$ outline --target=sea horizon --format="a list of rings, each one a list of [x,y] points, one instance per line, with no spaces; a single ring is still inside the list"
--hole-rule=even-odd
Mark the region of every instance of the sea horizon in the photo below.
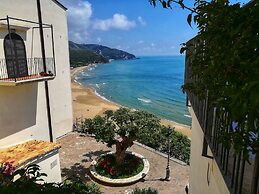
[[[191,126],[191,119],[185,103],[185,96],[181,90],[181,85],[183,84],[184,60],[184,56],[178,55],[165,55],[163,56],[137,56],[137,59],[131,60],[114,60],[109,63],[101,64],[97,64],[83,71],[76,76],[76,81],[85,86],[90,87],[95,90],[96,95],[108,101],[110,101],[125,107],[142,110],[152,113],[162,119],[175,122],[185,126]]]

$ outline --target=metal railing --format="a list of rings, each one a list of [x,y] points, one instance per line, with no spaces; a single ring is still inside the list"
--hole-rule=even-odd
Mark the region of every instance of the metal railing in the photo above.
[[[42,58],[30,58],[26,59],[25,57],[15,56],[11,51],[15,48],[10,48],[10,52],[7,57],[5,54],[6,59],[0,59],[0,82],[7,81],[15,81],[13,82],[24,80],[41,78],[50,76],[54,77],[56,76],[55,57],[54,33],[52,24],[48,24],[29,20],[13,17],[7,16],[4,18],[0,18],[1,24],[7,28],[9,37],[9,41],[12,42],[12,37],[13,29],[15,33],[16,28],[24,28],[32,30],[32,34],[35,31],[45,29],[43,30],[48,30],[51,36],[50,43],[51,47],[47,49],[52,49],[52,56],[50,55],[51,58],[45,58],[45,52],[42,51],[45,50],[44,43],[44,39],[39,42],[41,46],[42,52]],[[39,41],[37,40],[31,40],[34,41]]]
[[[244,159],[242,151],[236,154],[232,147],[229,149],[222,145],[220,138],[220,134],[222,130],[226,132],[233,130],[234,122],[230,120],[227,112],[220,112],[224,114],[218,114],[219,112],[216,107],[209,107],[209,91],[204,91],[205,98],[200,99],[195,95],[189,91],[187,91],[187,106],[191,106],[199,123],[202,130],[204,134],[204,140],[203,145],[202,156],[214,159],[217,163],[220,169],[226,183],[229,189],[230,193],[235,194],[250,194],[251,192],[253,171],[254,171],[254,155],[250,154],[250,164]],[[187,44],[192,48],[187,50],[186,51],[185,76],[185,84],[190,83],[199,84],[201,80],[196,76],[192,75],[192,62],[195,52],[196,42],[196,38],[190,40]],[[209,156],[207,153],[207,148],[209,147],[212,152],[213,156]],[[241,125],[234,129],[237,130],[243,130]],[[259,185],[258,180],[257,181],[257,185]],[[221,117],[218,115],[223,115]],[[259,193],[257,190],[257,194]]]
[[[46,58],[46,71],[44,71],[43,60],[42,58],[27,58],[27,63],[26,61],[27,66],[28,74],[24,76],[25,75],[21,76],[17,75],[17,72],[11,72],[9,71],[7,66],[6,59],[0,59],[0,82],[3,81],[17,81],[30,79],[34,79],[51,76],[55,76],[56,74],[56,72],[53,58]],[[11,71],[16,71],[16,68],[11,68]],[[10,74],[15,75],[10,77],[9,73]]]

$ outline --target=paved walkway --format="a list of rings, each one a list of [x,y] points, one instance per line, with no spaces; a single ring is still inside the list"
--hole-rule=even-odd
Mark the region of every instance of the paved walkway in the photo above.
[[[139,182],[133,185],[128,186],[116,187],[106,186],[99,184],[101,190],[107,194],[124,194],[126,190],[132,189],[136,187],[143,188],[151,187],[157,189],[159,192],[159,194],[185,194],[185,187],[188,183],[189,177],[189,166],[183,166],[177,163],[172,161],[170,162],[171,170],[171,176],[172,178],[170,182],[158,180],[161,178],[165,177],[165,170],[167,162],[167,159],[159,155],[145,149],[137,145],[133,145],[130,150],[141,154],[149,160],[150,164],[150,170],[148,174],[144,179],[144,181]],[[101,154],[110,151],[110,149],[106,147],[106,145],[96,141],[94,138],[81,136],[76,133],[72,133],[58,140],[62,147],[60,151],[60,158],[62,174],[63,179],[69,177],[76,175],[81,177],[85,182],[91,181],[88,175],[89,173],[89,168],[91,160],[95,158]]]

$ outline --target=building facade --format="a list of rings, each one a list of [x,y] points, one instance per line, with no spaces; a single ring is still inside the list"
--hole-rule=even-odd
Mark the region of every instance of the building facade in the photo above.
[[[3,149],[20,144],[25,144],[35,140],[34,145],[36,155],[33,155],[33,161],[25,161],[19,157],[15,159],[22,161],[18,165],[23,166],[29,163],[37,163],[41,165],[43,172],[50,174],[46,181],[61,181],[58,151],[59,146],[53,144],[51,149],[46,149],[44,153],[38,150],[40,157],[37,156],[38,143],[47,142],[55,142],[56,138],[64,135],[72,130],[72,104],[70,78],[68,39],[66,8],[58,2],[54,0],[0,0],[0,103],[1,110],[0,113],[0,153],[5,154]]]

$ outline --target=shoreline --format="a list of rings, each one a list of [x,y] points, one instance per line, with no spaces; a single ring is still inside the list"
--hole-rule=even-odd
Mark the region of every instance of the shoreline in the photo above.
[[[77,67],[70,70],[71,76],[71,85],[73,105],[73,114],[74,120],[77,118],[81,118],[83,117],[88,118],[92,118],[97,115],[103,115],[103,111],[104,112],[109,109],[113,110],[117,110],[121,107],[125,107],[125,106],[118,104],[107,99],[103,97],[99,94],[92,88],[88,86],[85,86],[76,81],[76,76],[86,69],[88,69],[96,65],[97,64],[88,64],[90,65],[79,67]],[[165,125],[166,126],[175,127],[175,130],[185,135],[189,138],[191,138],[191,133],[190,126],[189,126],[182,124],[169,120],[161,118],[161,124]]]

